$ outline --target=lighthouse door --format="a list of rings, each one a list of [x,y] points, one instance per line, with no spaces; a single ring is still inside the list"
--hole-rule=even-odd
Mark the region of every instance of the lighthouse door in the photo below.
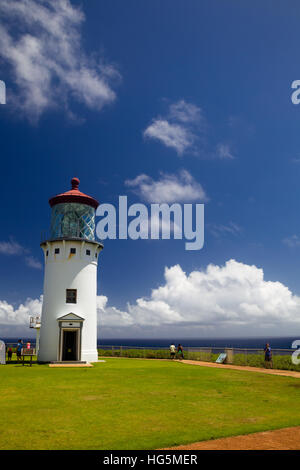
[[[68,314],[58,318],[59,328],[59,334],[58,361],[81,361],[81,340],[82,330],[84,318],[78,316],[73,313]]]
[[[78,344],[77,345],[78,337],[78,331],[74,330],[63,330],[63,341],[62,356],[62,360],[65,361],[75,361],[77,360],[77,356]]]

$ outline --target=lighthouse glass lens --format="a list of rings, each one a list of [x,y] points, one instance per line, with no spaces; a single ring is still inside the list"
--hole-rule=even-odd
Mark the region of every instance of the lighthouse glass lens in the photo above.
[[[94,240],[95,226],[95,209],[85,204],[70,203],[56,204],[52,209],[51,222],[51,239],[62,238],[81,238],[90,240]]]

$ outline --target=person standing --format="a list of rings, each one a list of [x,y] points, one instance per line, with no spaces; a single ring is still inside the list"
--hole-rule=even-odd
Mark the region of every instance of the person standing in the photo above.
[[[264,349],[265,357],[265,367],[268,368],[273,368],[272,355],[271,347],[270,347],[269,343],[267,343]]]
[[[21,359],[21,355],[23,346],[23,342],[20,338],[18,341],[16,353],[17,355],[17,361],[19,362]]]
[[[175,358],[176,348],[174,344],[171,344],[170,347],[170,355],[171,359],[174,359]]]
[[[184,357],[183,348],[181,344],[178,344],[177,351],[178,356],[180,360],[183,359],[184,359]]]
[[[8,362],[10,362],[12,358],[12,349],[10,346],[8,349],[7,355],[8,353]]]

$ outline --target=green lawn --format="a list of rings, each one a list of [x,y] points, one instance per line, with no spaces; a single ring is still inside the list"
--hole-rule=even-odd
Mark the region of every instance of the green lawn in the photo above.
[[[296,425],[300,425],[300,379],[267,375],[261,373],[207,368],[167,361],[107,358],[105,363],[98,363],[92,368],[50,368],[46,365],[35,365],[31,367],[14,364],[0,366],[0,449],[152,449],[220,437]]]

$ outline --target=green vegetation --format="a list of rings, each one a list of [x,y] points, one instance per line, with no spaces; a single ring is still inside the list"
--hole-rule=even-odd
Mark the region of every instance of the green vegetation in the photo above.
[[[254,354],[236,354],[234,357],[234,365],[245,365],[255,367],[264,367],[265,364],[264,359],[264,355]],[[292,363],[290,355],[273,355],[273,368],[275,369],[300,371],[300,365],[296,365]]]
[[[92,368],[50,368],[46,365],[23,366],[19,364],[0,365],[0,449],[151,449],[208,439],[297,425],[300,425],[300,379],[276,376],[259,373],[201,367],[169,361],[154,361],[107,358],[105,363],[98,363]]]
[[[99,356],[108,357],[118,357],[141,358],[146,358],[169,359],[170,357],[169,349],[159,349],[155,350],[151,349],[125,349],[115,348],[113,349],[98,349]],[[239,353],[234,355],[233,364],[238,365],[256,367],[265,367],[264,354]],[[273,354],[273,369],[290,370],[300,371],[300,365],[293,364],[291,360],[291,355],[281,355]],[[186,350],[184,354],[185,359],[211,362],[215,362],[219,354],[212,353],[205,350],[200,351]]]
[[[111,349],[98,349],[98,353],[100,357],[125,357],[132,358],[163,359],[170,359],[170,353],[168,349],[145,349],[141,348],[125,349],[121,349],[116,347]]]

